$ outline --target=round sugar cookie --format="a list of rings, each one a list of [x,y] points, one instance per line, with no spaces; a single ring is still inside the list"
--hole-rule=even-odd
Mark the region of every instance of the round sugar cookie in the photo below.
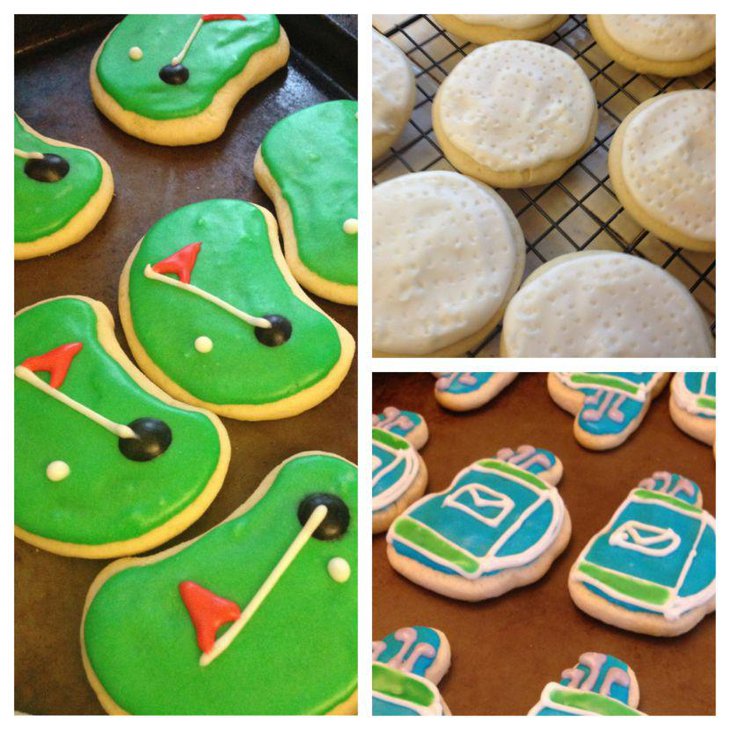
[[[715,92],[710,90],[686,90],[661,95],[645,101],[629,114],[619,127],[611,142],[608,163],[611,182],[620,202],[637,222],[660,239],[692,250],[709,252],[715,249]]]
[[[525,254],[524,236],[512,211],[494,190],[470,178],[452,172],[438,171],[405,175],[375,186],[373,196],[373,351],[378,356],[461,355],[485,338],[500,320],[506,304],[517,289],[524,270]]]
[[[711,335],[701,309],[687,289],[667,271],[639,257],[607,251],[569,253],[548,262],[527,278],[508,306],[504,317],[501,344],[501,355],[512,357],[711,357],[714,349]]]
[[[403,51],[392,42],[373,29],[372,36],[372,154],[374,160],[384,155],[401,134],[413,110],[416,96],[416,88],[414,74],[409,62]]]
[[[715,15],[672,14],[662,15],[617,15],[588,15],[588,26],[599,47],[613,60],[630,70],[667,77],[685,76],[697,73],[710,66],[715,61]]]
[[[473,43],[482,45],[504,40],[527,40],[536,41],[541,40],[560,27],[568,19],[569,15],[532,14],[502,15],[432,15],[433,19],[446,30]]]
[[[545,184],[557,179],[588,150],[593,141],[597,123],[597,103],[590,82],[576,61],[561,50],[532,41],[501,41],[477,49],[462,60],[440,86],[433,107],[433,124],[437,139],[446,157],[456,168],[493,186],[512,188]]]

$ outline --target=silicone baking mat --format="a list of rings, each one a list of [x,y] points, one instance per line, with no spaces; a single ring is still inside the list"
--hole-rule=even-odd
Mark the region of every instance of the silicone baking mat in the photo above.
[[[704,311],[715,333],[715,256],[675,248],[642,229],[624,210],[617,200],[608,177],[607,157],[611,139],[620,122],[641,102],[658,94],[689,88],[715,88],[715,67],[695,76],[673,79],[637,74],[611,61],[595,43],[588,29],[585,16],[572,14],[562,27],[544,40],[573,56],[590,79],[598,100],[599,122],[594,144],[584,157],[557,181],[544,186],[500,191],[516,215],[525,235],[527,250],[525,277],[541,264],[562,254],[585,250],[614,250],[644,257],[668,270],[690,290]],[[413,65],[417,86],[416,106],[406,129],[389,153],[373,168],[373,180],[376,184],[406,173],[429,170],[454,170],[438,147],[431,121],[431,105],[439,85],[458,62],[476,46],[444,31],[427,15],[403,16],[374,15],[374,26],[403,50]],[[485,356],[498,354],[498,327],[470,355]]]

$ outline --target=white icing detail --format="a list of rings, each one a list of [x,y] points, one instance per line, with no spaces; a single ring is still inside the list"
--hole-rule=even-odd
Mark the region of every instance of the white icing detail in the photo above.
[[[338,557],[333,557],[328,563],[327,569],[330,576],[336,583],[344,583],[349,580],[351,573],[351,569],[349,563],[344,558]]]
[[[514,507],[514,501],[506,495],[502,494],[483,484],[473,483],[462,486],[447,496],[442,503],[442,507],[449,507],[461,510],[490,527],[497,527],[510,513]],[[476,508],[490,507],[498,510],[494,517],[487,517],[463,502],[458,501],[458,498],[464,494],[468,495]]]
[[[201,15],[194,28],[181,50],[171,61],[171,65],[177,65],[181,63],[202,26],[204,21]]]
[[[634,394],[620,388],[611,385],[584,383],[578,383],[573,381],[573,376],[582,373],[570,372],[556,372],[555,375],[563,385],[573,390],[578,390],[588,388],[594,388],[599,390],[615,392],[625,396],[630,399],[641,402],[645,402],[664,373],[660,372],[653,374],[648,383],[638,383],[612,373],[610,376],[612,380],[620,380],[633,387],[637,388],[637,392]],[[591,375],[600,375],[603,373],[592,372]]]
[[[14,148],[14,156],[24,159],[44,159],[44,154],[39,152],[29,152]]]
[[[15,376],[50,396],[101,426],[120,438],[139,438],[129,426],[117,423],[99,414],[57,389],[52,387],[30,370],[22,366],[17,366],[14,371]]]
[[[326,517],[329,509],[321,503],[312,512],[304,525],[271,572],[261,585],[256,593],[243,610],[237,620],[218,638],[210,651],[201,655],[200,660],[200,666],[207,666],[226,650],[255,614],[263,602],[280,579]]]
[[[205,336],[200,336],[195,339],[194,345],[196,350],[201,353],[205,354],[211,352],[213,348],[213,342],[209,337]]]
[[[707,395],[707,383],[710,373],[706,372],[702,374],[701,388],[701,392],[697,394],[693,393],[687,388],[685,380],[684,373],[676,373],[671,382],[671,395],[674,402],[680,409],[693,415],[703,415],[712,418],[716,418],[716,413],[715,409],[704,407],[698,405],[698,399],[702,397],[714,398],[714,396]]]
[[[671,528],[663,528],[633,520],[629,520],[617,528],[610,536],[608,541],[610,545],[638,552],[646,555],[659,557],[668,555],[675,551],[681,542],[680,538]]]
[[[556,16],[547,14],[520,14],[516,15],[502,14],[491,15],[481,14],[475,15],[455,15],[456,18],[466,23],[473,25],[494,26],[514,30],[524,30],[545,24]]]
[[[136,46],[132,46],[129,50],[128,54],[130,59],[134,61],[138,61],[142,59],[144,55],[142,49]]]
[[[375,512],[386,508],[392,504],[406,492],[416,478],[420,465],[415,448],[410,443],[408,449],[394,449],[378,440],[377,446],[395,457],[389,466],[376,476],[373,474],[373,487],[387,474],[400,465],[401,461],[405,461],[405,470],[399,479],[387,489],[372,498],[372,511]],[[373,473],[383,463],[376,456],[373,460]]]
[[[179,280],[163,274],[157,273],[149,263],[145,268],[144,273],[146,277],[192,293],[214,304],[252,326],[267,329],[272,327],[272,323],[261,317],[256,317],[242,311],[214,295],[207,292],[194,285],[182,282]]]
[[[358,219],[354,218],[349,218],[344,221],[343,226],[343,231],[349,235],[353,235],[358,233]]]
[[[551,682],[543,688],[540,700],[528,713],[528,715],[537,715],[541,709],[546,708],[561,711],[569,710],[570,714],[580,716],[596,716],[597,713],[571,705],[567,707],[557,703],[552,699],[552,694],[555,690],[563,693],[572,694],[577,697],[596,694],[595,693],[573,688],[563,686],[556,682]],[[630,705],[627,706],[632,708],[637,715],[646,715]],[[626,704],[618,701],[614,699],[617,704]]]
[[[57,460],[49,463],[46,469],[46,475],[49,480],[53,482],[62,481],[70,475],[70,467],[65,461]]]

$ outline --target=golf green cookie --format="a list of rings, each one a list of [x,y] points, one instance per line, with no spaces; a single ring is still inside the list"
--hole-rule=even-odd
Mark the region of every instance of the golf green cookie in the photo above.
[[[353,305],[357,303],[357,254],[358,232],[357,163],[357,102],[340,100],[315,105],[297,112],[275,124],[265,137],[256,155],[254,170],[257,181],[274,203],[282,233],[287,263],[298,282],[314,294],[336,302]]]
[[[159,220],[136,246],[125,267],[120,284],[120,311],[124,330],[137,363],[151,379],[176,398],[211,410],[222,415],[247,421],[290,417],[314,406],[333,394],[347,373],[354,354],[354,338],[316,306],[299,287],[286,266],[279,244],[275,220],[269,212],[249,202],[234,200],[210,200],[182,207]]]
[[[14,259],[26,259],[49,254],[79,242],[93,229],[105,213],[113,197],[114,185],[111,170],[106,161],[93,151],[46,137],[37,133],[15,114],[14,122]]]
[[[247,502],[225,521],[196,539],[149,557],[120,560],[106,567],[91,585],[80,630],[86,673],[104,708],[111,714],[241,715],[353,713],[356,709],[357,659],[357,467],[338,456],[310,451],[290,458],[274,469]]]
[[[221,487],[230,459],[229,439],[220,421],[211,414],[172,400],[144,377],[122,351],[115,338],[112,315],[104,305],[90,298],[69,296],[50,299],[20,311],[15,318],[15,532],[18,537],[38,547],[63,555],[90,558],[118,557],[154,548],[186,529],[207,509]]]

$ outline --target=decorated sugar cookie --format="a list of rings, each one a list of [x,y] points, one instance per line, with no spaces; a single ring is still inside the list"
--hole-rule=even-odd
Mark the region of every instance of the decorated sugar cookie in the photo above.
[[[103,158],[91,150],[40,135],[15,114],[14,122],[14,258],[23,259],[50,254],[79,242],[93,229],[105,213],[113,197],[114,187],[111,169]]]
[[[120,311],[124,330],[136,360],[149,377],[178,399],[208,408],[222,415],[246,421],[291,417],[320,403],[336,390],[349,370],[355,348],[351,335],[313,304],[292,277],[281,254],[275,220],[268,211],[250,203],[236,200],[208,200],[175,210],[156,223],[135,247],[124,269],[120,284]]]
[[[629,716],[644,715],[637,709],[639,702],[639,685],[633,670],[624,662],[610,655],[594,652],[581,653],[578,664],[571,668],[563,671],[559,682],[551,682],[545,686],[539,702],[530,710],[529,715],[552,716]]]
[[[353,305],[357,303],[357,254],[358,232],[357,167],[357,101],[339,100],[315,105],[297,112],[275,124],[266,135],[257,152],[254,164],[255,178],[274,203],[283,238],[287,263],[298,282],[305,288],[317,295],[336,302]]]
[[[703,442],[714,447],[715,442],[716,404],[716,372],[685,372],[675,374],[671,382],[670,413],[674,422],[682,431]]]
[[[112,315],[102,303],[83,297],[58,297],[21,310],[15,318],[15,530],[18,537],[34,545],[58,554],[89,558],[106,558],[132,554],[156,547],[186,529],[207,509],[221,487],[230,459],[229,439],[220,421],[211,414],[173,400],[148,381],[121,350],[115,338]]]
[[[714,517],[702,509],[702,496],[698,485],[684,477],[666,472],[655,472],[653,476],[642,481],[632,490],[604,528],[592,538],[572,567],[569,579],[570,594],[577,606],[587,613],[609,624],[640,633],[658,636],[677,636],[690,630],[715,608],[715,568],[716,538]]]
[[[128,134],[157,144],[174,146],[204,143],[217,138],[223,133],[234,107],[247,91],[286,64],[289,54],[289,42],[275,15],[230,15],[127,15],[108,35],[96,53],[91,65],[90,82],[93,98],[101,112]]]
[[[517,373],[468,372],[464,373],[449,372],[436,374],[435,395],[437,401],[443,406],[451,410],[460,411],[475,409],[487,403],[498,394],[517,377]]]
[[[424,493],[428,479],[426,464],[418,452],[428,440],[428,430],[424,418],[416,413],[387,407],[382,414],[373,415],[372,442],[372,495],[373,533],[386,531],[395,517]]]
[[[422,626],[414,626],[399,629],[382,640],[373,642],[372,653],[372,714],[378,716],[402,716],[451,715],[437,687],[437,686],[450,667],[451,653],[449,642],[443,633],[435,629]]]
[[[576,416],[574,423],[574,434],[579,443],[585,447],[596,450],[607,450],[620,445],[640,426],[654,398],[661,392],[668,380],[668,374],[647,372],[633,373],[574,373],[559,372],[548,374],[548,390],[554,401],[564,409]]]
[[[83,658],[87,675],[104,708],[111,714],[249,715],[346,714],[356,710],[357,657],[357,467],[336,455],[310,451],[292,457],[275,468],[247,501],[226,520],[199,537],[150,557],[117,561],[106,567],[92,583],[85,605],[81,631]]]
[[[411,581],[444,595],[461,600],[476,601],[497,596],[537,580],[545,574],[554,560],[566,548],[571,532],[570,517],[555,486],[562,476],[562,464],[552,452],[525,445],[515,450],[507,448],[500,450],[495,458],[477,461],[460,472],[445,491],[427,495],[412,505],[395,520],[388,531],[388,558],[395,569]]]

